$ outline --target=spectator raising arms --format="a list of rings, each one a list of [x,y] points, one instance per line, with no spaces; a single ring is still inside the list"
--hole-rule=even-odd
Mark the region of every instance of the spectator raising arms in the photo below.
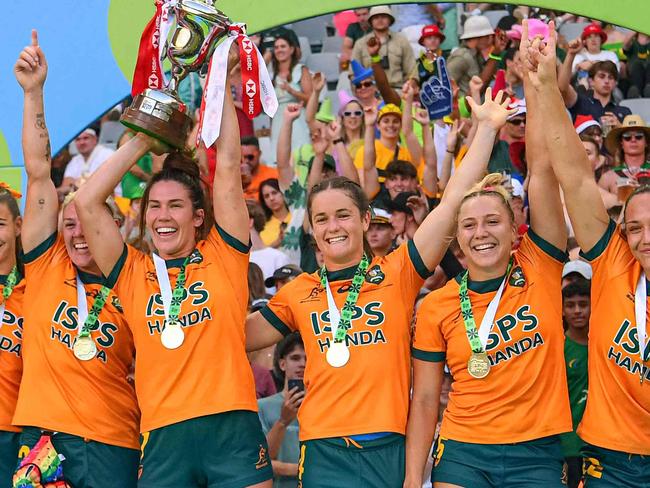
[[[413,349],[414,365],[414,387],[407,434],[407,488],[421,487],[424,466],[433,440],[439,405],[444,363],[448,364],[455,381],[436,446],[432,482],[437,486],[539,486],[561,488],[563,459],[557,434],[571,430],[571,422],[563,357],[564,334],[562,324],[560,283],[567,238],[558,186],[547,156],[542,103],[526,86],[530,123],[527,127],[531,213],[531,228],[513,255],[512,249],[517,237],[516,219],[500,174],[489,175],[465,195],[458,211],[456,237],[467,262],[468,271],[426,297],[418,311]],[[521,46],[523,56],[530,47],[525,23]]]
[[[266,441],[259,422],[253,375],[249,366],[243,343],[248,291],[246,280],[249,258],[249,221],[240,178],[241,149],[237,119],[230,90],[225,91],[221,133],[216,142],[217,161],[211,203],[204,193],[196,164],[176,151],[168,155],[161,171],[151,179],[143,196],[141,226],[149,231],[158,254],[147,255],[123,244],[118,231],[111,227],[102,205],[112,187],[142,154],[150,150],[164,152],[159,143],[141,133],[121,148],[84,186],[76,197],[82,221],[88,232],[88,244],[110,286],[118,294],[138,347],[136,358],[136,387],[142,415],[141,475],[138,482],[142,486],[195,486],[201,483],[270,488],[272,473]],[[229,54],[229,69],[240,57],[234,48]]]
[[[312,187],[308,200],[308,215],[318,247],[323,254],[324,265],[318,273],[303,274],[282,288],[265,309],[248,316],[246,336],[248,350],[258,350],[276,342],[292,331],[300,331],[310,365],[305,372],[306,396],[299,413],[301,449],[299,480],[310,488],[337,486],[375,486],[401,488],[404,480],[404,437],[409,400],[410,361],[409,356],[411,320],[414,301],[425,279],[440,261],[446,250],[454,224],[454,216],[464,194],[484,173],[492,140],[505,121],[508,111],[500,93],[493,102],[489,88],[485,103],[479,106],[470,102],[479,124],[474,141],[463,163],[454,174],[440,204],[428,215],[411,240],[384,257],[373,258],[364,240],[371,218],[367,196],[357,184],[343,177],[328,178]],[[359,469],[359,463],[370,468]]]
[[[586,260],[590,261],[593,271],[591,290],[591,319],[589,335],[589,381],[587,405],[577,433],[587,445],[583,452],[586,459],[584,467],[586,487],[641,486],[646,483],[650,465],[650,394],[650,369],[646,366],[649,356],[646,338],[648,282],[646,278],[650,272],[650,187],[642,186],[625,201],[622,228],[609,220],[585,153],[576,134],[563,112],[563,104],[556,76],[555,45],[551,43],[548,48],[534,54],[533,61],[538,64],[537,71],[531,78],[546,110],[544,132],[549,157],[562,189],[577,241]]]

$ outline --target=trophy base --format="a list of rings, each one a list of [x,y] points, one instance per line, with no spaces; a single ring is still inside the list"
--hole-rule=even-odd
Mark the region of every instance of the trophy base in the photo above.
[[[191,119],[186,112],[186,106],[181,101],[171,94],[158,90],[148,89],[135,97],[132,103],[124,112],[120,120],[122,124],[137,132],[141,132],[159,140],[172,147],[180,150],[184,149],[191,123]]]

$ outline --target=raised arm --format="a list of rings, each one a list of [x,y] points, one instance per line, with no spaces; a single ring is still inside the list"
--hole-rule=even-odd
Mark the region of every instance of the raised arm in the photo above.
[[[460,121],[458,119],[454,120],[451,128],[447,135],[446,142],[446,149],[442,164],[442,170],[438,180],[438,185],[439,191],[444,192],[445,188],[449,181],[451,174],[451,169],[454,162],[458,137],[462,137],[462,131],[466,123],[464,120]]]
[[[220,135],[216,142],[217,162],[213,185],[213,206],[216,223],[229,234],[243,243],[249,243],[249,221],[247,208],[245,202],[241,180],[241,148],[239,127],[230,89],[225,91],[221,130]],[[234,62],[232,53],[230,61]],[[227,79],[226,86],[230,85]]]
[[[25,168],[27,175],[27,191],[25,204],[24,221],[21,233],[22,247],[25,252],[31,251],[54,233],[57,227],[58,199],[57,191],[50,177],[51,165],[51,152],[49,135],[44,116],[43,88],[47,74],[47,62],[43,52],[39,46],[37,32],[32,30],[31,44],[21,52],[14,68],[15,76],[24,93],[24,104],[22,134],[22,145]]]
[[[562,250],[566,249],[567,235],[563,207],[560,196],[559,185],[552,168],[544,134],[546,127],[543,120],[543,109],[536,91],[533,87],[527,72],[528,65],[524,62],[524,90],[526,95],[527,117],[525,133],[526,147],[526,159],[528,166],[528,192],[530,204],[530,220],[533,231],[545,240],[557,248]],[[532,41],[528,39],[527,30],[527,21],[524,21],[522,40],[520,44],[520,53],[522,60],[526,57],[529,49],[539,49],[540,39]]]
[[[337,155],[341,173],[341,175],[346,177],[360,184],[358,172],[348,151],[342,139],[343,133],[343,125],[338,120],[330,123],[327,128],[327,135],[329,140],[332,141],[333,148]]]
[[[368,53],[371,58],[371,66],[376,84],[382,98],[386,104],[391,103],[399,106],[401,101],[399,95],[389,83],[387,75],[381,64],[381,57],[378,58],[381,45],[379,40],[376,36],[372,38],[376,41],[376,43],[370,42],[367,43],[367,49]]]
[[[423,145],[422,150],[424,162],[424,168],[422,185],[428,196],[433,198],[437,195],[438,191],[437,158],[433,136],[433,128],[430,122],[428,110],[418,107],[415,112],[414,117],[417,122],[423,127]]]
[[[403,86],[403,100],[402,123],[402,129],[406,142],[407,148],[411,156],[413,164],[417,167],[422,159],[422,148],[417,137],[414,133],[413,128],[413,112],[414,90],[409,80]]]
[[[311,165],[309,171],[307,182],[307,187],[308,193],[317,184],[322,180],[322,175],[324,164],[324,160],[327,149],[329,145],[329,141],[326,137],[324,128],[319,128],[312,140],[312,146],[315,154]]]
[[[291,144],[293,123],[300,115],[301,109],[301,105],[296,103],[290,103],[285,107],[283,116],[282,123],[278,138],[276,157],[280,188],[287,189],[293,180],[294,170],[291,161]]]
[[[322,73],[318,72],[311,76],[312,86],[312,90],[307,102],[305,115],[306,121],[311,129],[311,124],[314,122],[316,113],[318,112],[319,98],[320,94],[325,85],[325,79]]]
[[[379,176],[376,164],[375,135],[375,125],[377,120],[378,112],[375,106],[364,108],[364,120],[365,126],[363,152],[363,188],[369,198],[372,199],[380,192],[380,186],[378,180]]]
[[[572,66],[577,53],[580,52],[583,46],[580,37],[569,42],[567,53],[564,61],[559,68],[558,79],[558,84],[564,103],[567,108],[570,108],[574,106],[577,100],[577,93],[570,82],[573,73]]]
[[[468,100],[478,124],[476,134],[472,143],[460,166],[456,170],[452,176],[445,190],[440,204],[430,213],[416,232],[413,239],[426,267],[431,270],[440,262],[447,248],[453,234],[456,212],[465,194],[485,173],[495,138],[498,132],[505,123],[510,112],[507,108],[508,101],[500,91],[492,101],[491,88],[487,88],[484,103],[480,106],[469,97]]]
[[[528,66],[530,81],[538,95],[539,103],[543,104],[543,122],[546,147],[553,169],[563,191],[567,208],[577,240],[581,248],[586,251],[592,249],[602,236],[607,228],[609,218],[604,206],[585,151],[564,109],[564,104],[558,85],[556,62],[554,28],[551,24],[551,31],[549,41],[542,49],[529,49],[528,55],[524,61]]]
[[[114,268],[123,251],[123,241],[119,229],[115,224],[112,217],[107,211],[105,205],[106,200],[112,193],[115,187],[134,164],[145,154],[150,150],[154,142],[151,138],[140,132],[109,157],[107,161],[96,170],[77,192],[74,200],[78,216],[82,225],[87,242],[95,261],[104,275],[108,276]]]

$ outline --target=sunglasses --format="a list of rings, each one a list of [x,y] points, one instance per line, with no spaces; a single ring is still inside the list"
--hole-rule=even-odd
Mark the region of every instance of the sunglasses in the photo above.
[[[368,80],[355,84],[355,86],[357,89],[362,88],[368,88],[372,86],[374,86],[374,82],[369,80]]]
[[[363,112],[359,110],[355,110],[357,111],[347,111],[343,112],[343,115],[346,117],[352,117],[350,116],[361,117],[363,114]]]
[[[646,134],[642,133],[636,133],[632,134],[628,133],[624,134],[620,137],[625,141],[631,141],[633,138],[638,141],[644,139]]]
[[[516,119],[508,120],[508,123],[513,124],[511,125],[519,126],[523,124],[526,124],[526,119],[524,118],[518,118],[520,119]]]
[[[255,156],[253,155],[247,154],[249,155],[242,155],[243,159],[250,161],[254,160]]]

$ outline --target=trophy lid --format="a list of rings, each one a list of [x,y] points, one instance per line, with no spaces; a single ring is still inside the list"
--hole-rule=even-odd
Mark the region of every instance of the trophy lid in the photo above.
[[[230,18],[221,11],[215,7],[216,0],[181,0],[177,3],[180,9],[198,16],[215,23],[224,23],[227,25],[231,23]]]

